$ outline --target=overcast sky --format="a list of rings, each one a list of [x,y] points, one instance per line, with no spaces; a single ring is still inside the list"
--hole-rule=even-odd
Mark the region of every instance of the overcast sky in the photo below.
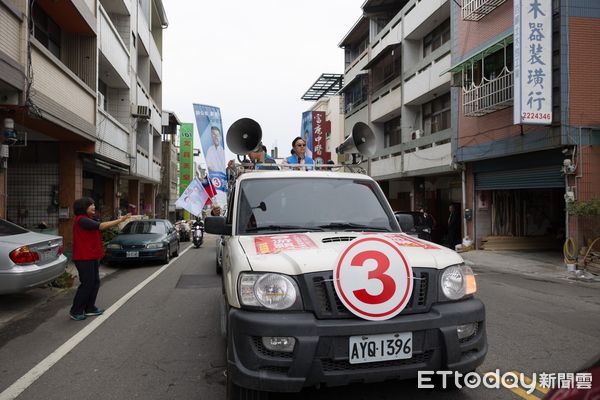
[[[269,0],[205,0],[197,1],[163,0],[170,26],[164,32],[163,55],[163,108],[175,112],[181,121],[195,123],[192,104],[197,103],[220,107],[224,132],[239,118],[251,117],[261,124],[263,132],[263,143],[270,149],[277,144],[280,156],[289,153],[292,139],[300,133],[301,114],[314,103],[299,99],[322,73],[344,73],[344,52],[338,45],[360,16],[363,0],[315,0],[293,1]],[[199,140],[196,133],[194,145],[199,148]]]

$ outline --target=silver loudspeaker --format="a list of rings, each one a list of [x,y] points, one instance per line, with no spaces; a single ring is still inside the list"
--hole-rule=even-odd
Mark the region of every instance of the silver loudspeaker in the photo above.
[[[234,153],[240,155],[245,155],[257,149],[261,145],[262,135],[262,130],[259,123],[249,118],[241,118],[233,123],[227,132],[226,141],[228,148]]]
[[[340,146],[335,149],[338,154],[353,153],[357,153],[364,156],[371,156],[375,154],[376,148],[376,140],[375,135],[368,125],[362,122],[358,122],[352,127],[352,132],[344,142]]]

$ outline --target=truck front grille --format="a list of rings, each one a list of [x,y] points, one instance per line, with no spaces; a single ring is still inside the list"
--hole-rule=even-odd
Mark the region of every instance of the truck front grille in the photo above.
[[[307,308],[312,310],[318,319],[327,319],[358,318],[346,308],[337,295],[333,282],[333,274],[331,271],[308,274],[304,275],[304,282],[309,295]],[[407,314],[427,312],[431,304],[436,300],[435,285],[429,285],[430,281],[437,282],[437,271],[434,269],[416,268],[412,270],[414,278],[412,295],[406,307],[400,314]]]

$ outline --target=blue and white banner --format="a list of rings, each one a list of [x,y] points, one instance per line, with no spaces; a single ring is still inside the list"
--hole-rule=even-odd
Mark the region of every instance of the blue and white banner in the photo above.
[[[209,198],[209,196],[197,176],[193,179],[176,202],[176,208],[182,208],[188,211],[193,215],[198,216],[202,216],[202,210]]]
[[[224,140],[220,110],[218,107],[198,104],[193,104],[196,121],[197,129],[199,133],[202,149],[208,172],[208,176],[212,184],[217,191],[217,201],[222,204],[226,203],[227,182]]]
[[[552,0],[514,0],[514,40],[513,44],[514,58],[514,124],[551,124],[552,120]]]

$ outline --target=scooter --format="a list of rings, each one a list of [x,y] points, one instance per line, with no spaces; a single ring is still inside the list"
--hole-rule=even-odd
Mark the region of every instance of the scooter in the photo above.
[[[198,248],[202,245],[203,241],[204,231],[204,227],[203,222],[199,221],[201,222],[195,222],[192,227],[192,237],[193,245],[197,248]]]

